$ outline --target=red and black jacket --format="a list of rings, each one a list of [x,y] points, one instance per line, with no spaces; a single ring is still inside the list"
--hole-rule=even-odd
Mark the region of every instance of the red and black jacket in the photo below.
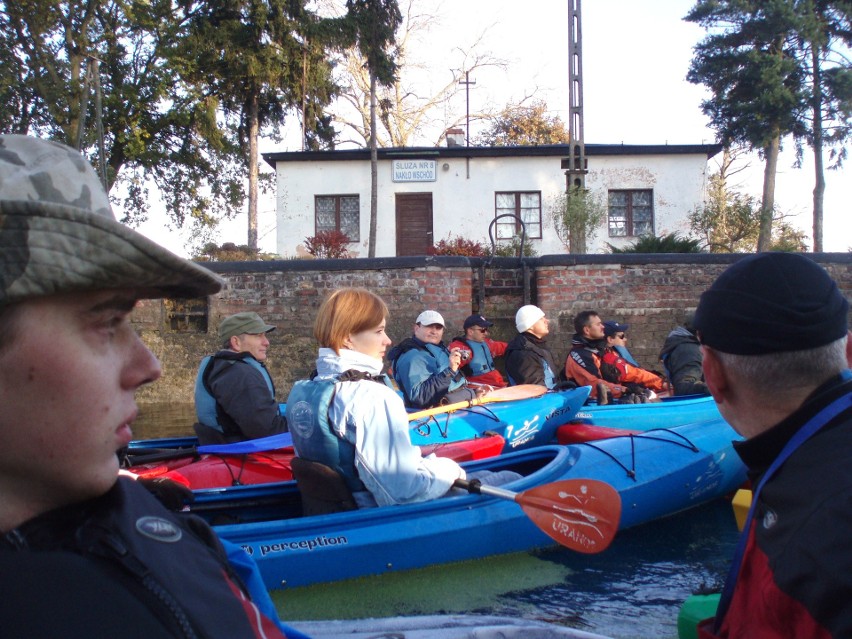
[[[750,469],[750,477],[755,485],[794,434],[824,407],[842,396],[849,398],[849,406],[801,445],[766,483],[759,496],[740,571],[729,606],[717,634],[713,634],[713,623],[702,623],[700,637],[705,638],[852,637],[852,485],[852,383],[837,377],[819,388],[801,408],[776,426],[756,437],[735,445],[738,453]]]

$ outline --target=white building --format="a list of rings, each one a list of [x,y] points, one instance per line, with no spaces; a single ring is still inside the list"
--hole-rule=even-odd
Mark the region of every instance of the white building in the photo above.
[[[527,239],[538,255],[566,253],[567,249],[556,234],[551,211],[554,199],[566,190],[566,177],[562,162],[567,156],[567,144],[513,147],[491,147],[387,148],[378,150],[378,203],[376,257],[423,255],[437,241],[460,237],[490,244],[489,227],[496,217],[513,212],[524,221]],[[585,145],[588,171],[584,185],[608,205],[608,217],[588,244],[589,253],[605,253],[607,243],[622,247],[644,234],[688,233],[688,213],[704,202],[709,159],[721,150],[720,145]],[[263,157],[277,172],[277,251],[283,257],[304,256],[304,240],[322,230],[341,230],[351,238],[350,255],[366,258],[370,223],[370,150],[355,150],[266,153]],[[503,216],[493,228],[494,238],[509,238],[515,233],[515,220]]]

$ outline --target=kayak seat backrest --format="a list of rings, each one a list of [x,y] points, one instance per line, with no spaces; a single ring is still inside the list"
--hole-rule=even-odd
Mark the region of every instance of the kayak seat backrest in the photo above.
[[[357,505],[342,475],[332,468],[323,464],[298,457],[293,457],[291,464],[291,468],[294,478],[297,482],[301,495],[303,516],[309,516],[356,510]]]

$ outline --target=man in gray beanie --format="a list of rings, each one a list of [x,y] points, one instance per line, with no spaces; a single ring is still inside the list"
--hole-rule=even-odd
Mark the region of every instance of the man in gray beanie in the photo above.
[[[219,291],[222,281],[208,270],[172,254],[116,221],[95,171],[78,152],[60,144],[18,135],[0,135],[0,470],[0,625],[4,636],[33,637],[232,637],[284,636],[266,592],[247,592],[212,530],[197,518],[167,510],[141,483],[119,475],[117,451],[131,441],[131,425],[137,414],[134,391],[161,376],[160,363],[136,335],[129,318],[138,299],[207,296]]]
[[[852,635],[852,547],[849,542],[852,507],[852,351],[848,328],[848,302],[824,269],[805,256],[785,253],[763,253],[743,258],[727,269],[701,297],[693,320],[702,349],[704,378],[724,418],[746,439],[734,446],[748,468],[755,496],[720,601],[716,619],[701,623],[701,637],[848,637]]]

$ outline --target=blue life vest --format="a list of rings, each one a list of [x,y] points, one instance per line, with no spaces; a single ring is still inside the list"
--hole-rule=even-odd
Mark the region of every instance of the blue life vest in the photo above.
[[[234,359],[214,355],[206,356],[201,362],[196,379],[194,397],[197,419],[200,423],[228,436],[237,436],[241,435],[239,428],[233,421],[225,418],[220,420],[220,416],[226,416],[213,395],[210,386],[210,378],[213,367],[216,361],[226,361],[231,365],[242,363],[251,366],[260,372],[269,389],[271,395],[274,399],[275,393],[273,381],[268,371],[264,366],[248,353],[234,353]]]
[[[401,390],[409,389],[409,380],[404,378],[398,364],[403,355],[412,350],[424,352],[431,356],[434,365],[429,367],[431,375],[449,368],[449,351],[443,343],[437,344],[425,343],[415,338],[407,338],[399,344],[393,347],[388,354],[394,379]],[[452,379],[447,390],[448,393],[458,389],[466,385],[466,379],[460,374],[458,379]]]
[[[449,352],[447,348],[443,343],[437,344],[426,343],[425,350],[437,361],[437,367],[436,372],[449,368]],[[447,392],[451,392],[467,384],[464,376],[459,376],[459,379],[452,379]]]
[[[544,377],[545,385],[548,389],[552,389],[555,387],[557,378],[556,375],[547,362],[543,360]]]
[[[367,491],[359,478],[354,464],[355,450],[355,443],[345,438],[346,434],[339,434],[329,419],[329,412],[338,380],[300,380],[295,383],[287,400],[287,409],[288,423],[294,446],[297,455],[311,461],[319,462],[334,469],[343,476],[351,492]]]
[[[550,366],[546,361],[542,360],[544,380],[544,385],[551,390],[555,387],[557,378]],[[514,386],[518,383],[507,372],[507,376],[510,386]]]
[[[484,374],[494,370],[494,360],[487,343],[483,342],[478,342],[464,339],[464,342],[468,345],[472,352],[472,358],[463,367],[463,372],[468,376],[476,376]]]

